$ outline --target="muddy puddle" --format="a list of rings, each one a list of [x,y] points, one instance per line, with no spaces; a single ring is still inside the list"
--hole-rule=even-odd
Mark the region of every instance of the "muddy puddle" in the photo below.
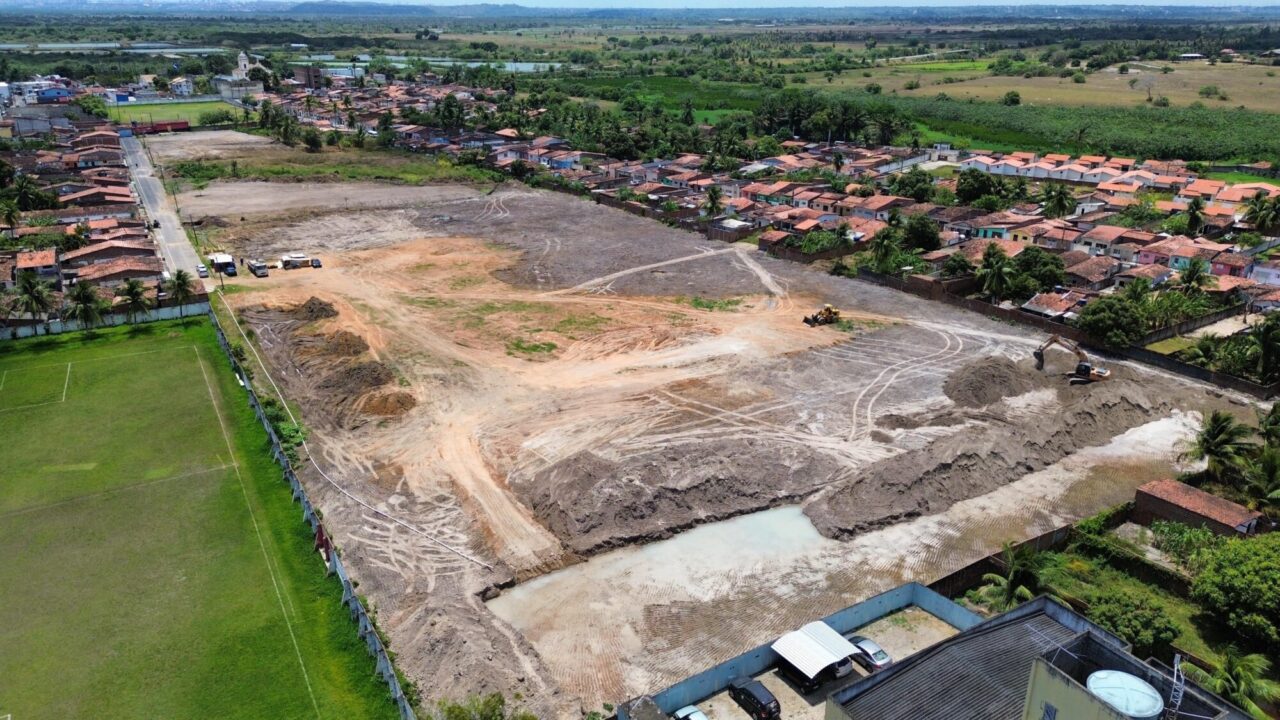
[[[591,702],[615,702],[642,692],[655,690],[792,629],[911,579],[927,583],[999,549],[1004,540],[1032,537],[1131,498],[1135,488],[1153,477],[1170,472],[1181,443],[1194,432],[1199,415],[1175,413],[1170,417],[1141,425],[1100,446],[1085,448],[1053,465],[986,494],[954,504],[944,512],[907,521],[840,541],[822,536],[799,506],[781,507],[705,525],[663,541],[604,553],[587,561],[520,584],[487,603],[489,608],[533,643],[564,688]]]

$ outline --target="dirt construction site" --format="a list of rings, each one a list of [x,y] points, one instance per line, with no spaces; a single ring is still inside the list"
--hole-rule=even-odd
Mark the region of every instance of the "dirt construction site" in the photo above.
[[[251,335],[273,383],[302,415],[314,461],[301,474],[397,655],[397,663],[429,699],[501,690],[541,715],[568,717],[656,689],[906,580],[931,581],[1000,548],[1129,499],[1138,484],[1166,475],[1204,410],[1234,402],[1214,391],[1139,366],[1110,362],[1114,380],[1089,386],[1065,382],[1076,358],[1051,349],[1043,372],[1030,359],[1043,334],[890,290],[767,257],[748,246],[717,243],[572,196],[505,184],[499,187],[217,182],[179,196],[184,216],[236,257],[272,259],[296,251],[323,258],[324,267],[239,278],[225,297]],[[148,141],[159,158],[199,156],[204,134]],[[800,319],[826,302],[841,308],[848,324],[809,328]],[[235,134],[219,135],[218,157],[235,156]]]

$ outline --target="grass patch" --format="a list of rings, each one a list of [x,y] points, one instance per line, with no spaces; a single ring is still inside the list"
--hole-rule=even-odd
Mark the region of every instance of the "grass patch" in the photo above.
[[[401,296],[402,301],[408,304],[429,309],[435,309],[452,307],[456,304],[452,301],[446,300],[436,296],[428,296],[420,297],[403,295],[405,296]]]
[[[320,153],[297,152],[287,155],[272,154],[261,158],[248,157],[226,162],[202,161],[183,161],[169,165],[169,171],[175,176],[197,184],[223,179],[236,179],[274,181],[309,180],[358,181],[381,181],[415,185],[453,181],[486,183],[498,181],[502,176],[491,170],[453,163],[445,157],[430,157],[393,150],[328,150]]]
[[[740,298],[711,299],[698,296],[694,296],[687,298],[678,298],[677,302],[686,303],[696,309],[707,311],[736,311],[744,301]]]
[[[1217,180],[1233,184],[1264,182],[1277,183],[1277,178],[1236,171],[1228,172],[1208,172],[1203,174],[1203,177],[1210,179]]]
[[[1145,349],[1165,355],[1170,355],[1189,348],[1195,345],[1196,339],[1190,337],[1177,336],[1147,345]]]
[[[527,341],[522,338],[516,338],[506,342],[506,351],[508,355],[513,355],[522,354],[527,355],[548,354],[555,351],[558,346],[553,342],[533,342]]]
[[[556,332],[563,335],[570,335],[574,333],[587,333],[597,331],[609,322],[609,318],[593,314],[586,315],[569,315],[556,322],[552,329]]]
[[[0,474],[0,546],[10,549],[0,567],[0,602],[7,610],[0,676],[7,678],[0,713],[22,717],[308,717],[316,715],[297,657],[300,652],[322,717],[392,718],[396,715],[344,608],[337,580],[325,576],[289,490],[269,454],[265,433],[254,417],[206,319],[187,320],[6,343],[0,350],[0,372],[30,373],[30,385],[42,389],[59,381],[56,403],[0,412],[0,432],[9,442]],[[44,377],[48,367],[62,367],[62,378]],[[0,385],[0,399],[18,385]]]
[[[481,276],[465,275],[450,279],[449,288],[453,290],[460,290],[474,287],[483,283],[485,279]]]

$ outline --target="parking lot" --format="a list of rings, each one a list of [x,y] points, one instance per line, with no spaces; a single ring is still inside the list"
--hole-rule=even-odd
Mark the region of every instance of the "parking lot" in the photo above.
[[[957,633],[956,629],[920,608],[909,607],[858,629],[858,633],[874,640],[896,661],[903,659]],[[776,668],[755,677],[770,690],[779,701],[783,718],[799,720],[823,720],[826,698],[832,693],[856,682],[869,673],[855,663],[853,673],[836,681],[828,683],[810,695],[801,695],[792,683],[781,676]],[[710,720],[752,720],[725,691],[697,704]]]

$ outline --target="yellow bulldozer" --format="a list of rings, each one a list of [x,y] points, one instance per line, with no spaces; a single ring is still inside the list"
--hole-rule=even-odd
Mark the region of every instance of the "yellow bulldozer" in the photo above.
[[[810,327],[836,323],[842,318],[839,310],[828,303],[821,309],[813,314],[803,318],[803,322]]]
[[[1058,345],[1077,356],[1077,363],[1075,369],[1066,375],[1072,385],[1085,384],[1104,381],[1111,378],[1111,370],[1093,366],[1085,352],[1078,345],[1055,334],[1051,336],[1033,352],[1037,370],[1043,370],[1045,361],[1045,351],[1054,345]]]

